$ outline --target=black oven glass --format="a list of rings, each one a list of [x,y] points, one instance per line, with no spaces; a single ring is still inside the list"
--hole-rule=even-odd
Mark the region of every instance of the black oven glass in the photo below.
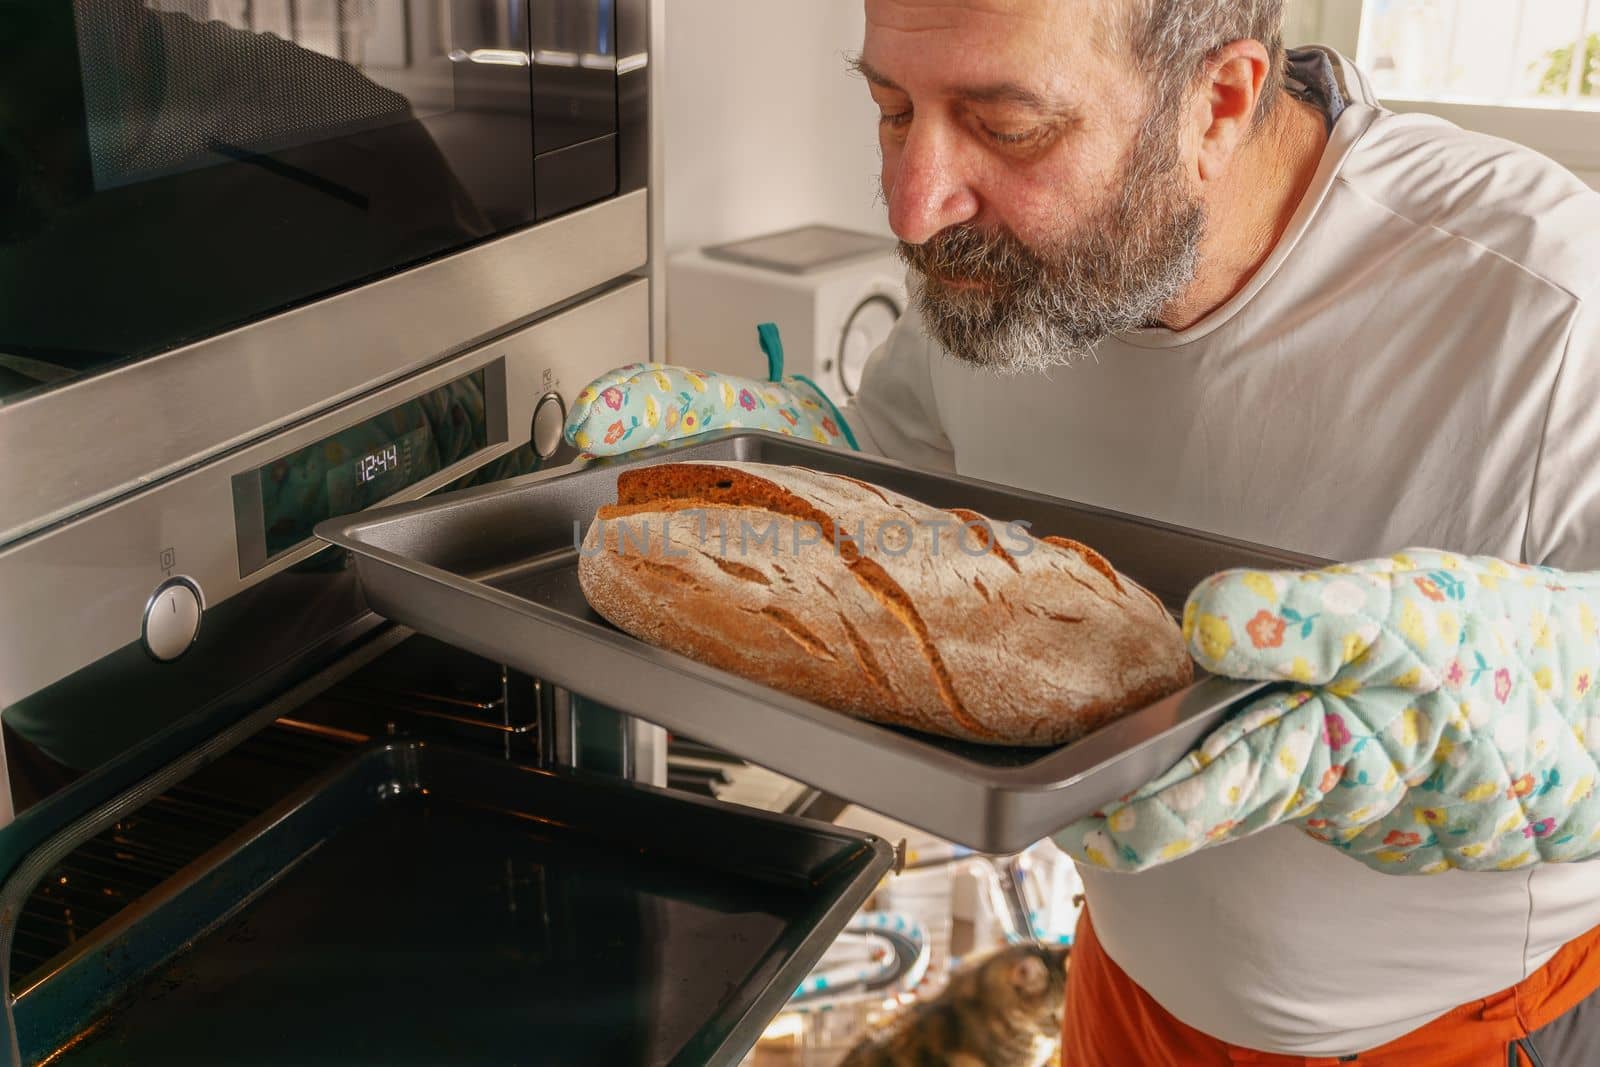
[[[1,400],[190,342],[613,194],[617,189],[617,0],[7,0],[0,7],[0,396]]]

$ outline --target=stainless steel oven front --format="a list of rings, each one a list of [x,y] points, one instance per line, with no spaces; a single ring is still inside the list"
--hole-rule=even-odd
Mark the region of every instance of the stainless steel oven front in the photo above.
[[[9,762],[0,808],[5,818],[115,764],[132,775],[137,752],[246,680],[287,664],[365,615],[358,594],[310,538],[319,518],[557,461],[564,400],[602,369],[649,357],[648,10],[643,0],[24,0],[0,6],[0,606],[0,716]]]

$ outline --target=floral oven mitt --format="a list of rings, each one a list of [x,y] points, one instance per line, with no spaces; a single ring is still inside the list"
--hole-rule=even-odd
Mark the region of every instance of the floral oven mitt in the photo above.
[[[1600,663],[1600,573],[1570,573],[1414,548],[1390,558],[1308,572],[1225,572],[1197,587],[1186,607],[1183,630],[1198,663],[1221,676],[1291,683],[1255,700],[1159,780],[1056,835],[1057,843],[1080,862],[1120,871],[1140,870],[1281,823],[1289,823],[1385,873],[1426,874],[1450,869],[1507,870],[1542,861],[1578,861],[1600,853],[1600,705],[1595,696]]]
[[[613,455],[725,428],[768,430],[832,445],[859,449],[850,428],[830,399],[804,375],[782,375],[783,350],[775,325],[757,327],[761,343],[769,362],[768,382],[665,364],[630,364],[609,372],[583,389],[566,421],[566,439],[592,457]]]

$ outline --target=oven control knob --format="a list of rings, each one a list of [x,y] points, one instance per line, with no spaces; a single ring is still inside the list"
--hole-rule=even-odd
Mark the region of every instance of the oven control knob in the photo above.
[[[531,438],[533,447],[540,460],[549,460],[562,446],[566,413],[564,403],[560,395],[552,391],[541,397],[535,407],[532,421]]]
[[[203,608],[200,590],[189,578],[174,577],[159,585],[148,602],[145,610],[142,631],[143,643],[149,654],[156,659],[165,662],[176,660],[188,650],[198,636]]]

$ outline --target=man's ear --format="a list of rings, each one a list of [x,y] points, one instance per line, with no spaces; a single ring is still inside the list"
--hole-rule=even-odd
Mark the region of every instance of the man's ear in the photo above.
[[[1225,172],[1238,150],[1252,132],[1269,68],[1270,58],[1266,48],[1258,41],[1246,39],[1228,44],[1211,57],[1195,103],[1201,128],[1197,159],[1200,179],[1207,181],[1217,179]]]

